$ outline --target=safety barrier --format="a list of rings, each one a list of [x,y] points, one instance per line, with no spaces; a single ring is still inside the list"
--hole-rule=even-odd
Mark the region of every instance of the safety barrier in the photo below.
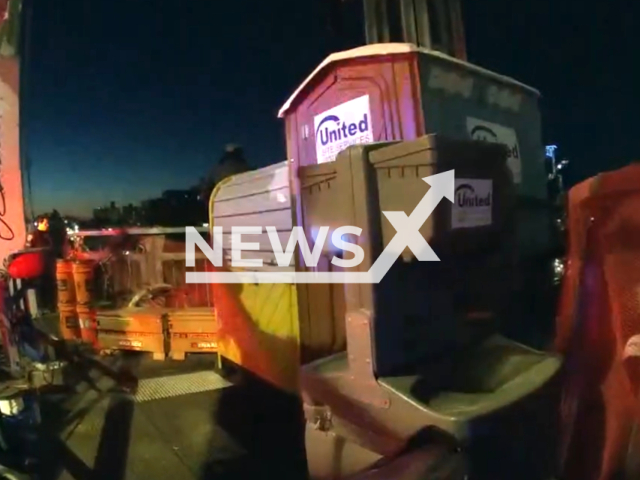
[[[79,325],[78,313],[75,305],[59,305],[59,315],[60,321],[59,330],[61,335],[64,340],[77,340],[81,338],[80,323]]]
[[[60,259],[56,261],[56,276],[57,294],[58,306],[75,305],[76,301],[75,286],[73,271],[73,264],[70,260]]]
[[[95,314],[97,329],[97,349],[102,350],[128,350],[152,353],[154,359],[159,360],[169,357],[175,360],[184,360],[187,353],[218,353],[218,324],[212,310],[207,308],[170,310],[153,308],[127,308],[111,311],[99,311]]]
[[[185,255],[184,228],[136,228],[125,231],[134,240],[114,249],[114,237],[122,233],[116,230],[82,231],[73,233],[76,257],[84,259],[76,264],[75,271],[79,276],[75,281],[83,291],[78,293],[78,303],[91,303],[98,308],[116,309],[126,307],[138,293],[154,285],[168,285],[181,292],[181,297],[175,300],[181,305],[166,305],[174,307],[211,307],[209,285],[185,285],[185,273],[189,270],[204,270],[205,256],[196,249],[196,267],[186,267]],[[207,229],[203,227],[200,232],[206,236]],[[92,264],[91,272],[87,267]]]
[[[98,350],[128,350],[149,352],[157,359],[171,358],[183,359],[188,352],[217,352],[217,331],[209,285],[185,285],[186,270],[205,270],[205,257],[200,251],[196,251],[196,267],[186,267],[185,256],[184,228],[127,229],[127,241],[114,238],[124,232],[115,230],[83,231],[73,233],[75,249],[71,258],[58,262],[56,270],[61,329],[66,340],[79,340],[94,346]],[[170,332],[169,320],[176,331]],[[207,228],[201,228],[202,234],[206,234]]]
[[[76,291],[73,270],[73,262],[65,259],[60,259],[56,261],[56,274],[57,302],[60,322],[59,329],[62,338],[66,340],[77,340],[81,338],[81,333],[80,324],[76,307]]]
[[[112,311],[98,311],[96,315],[97,337],[97,345],[99,350],[128,350],[150,352],[155,360],[163,360],[166,356],[165,311],[161,309],[145,308],[129,308]]]
[[[76,308],[79,327],[80,327],[80,339],[84,342],[97,347],[97,335],[96,312],[90,305],[82,304],[78,304]]]
[[[76,301],[78,305],[90,305],[94,300],[94,273],[96,265],[96,262],[92,260],[77,260],[72,263],[73,279],[74,277]]]
[[[218,351],[218,336],[219,325],[212,308],[201,308],[199,309],[186,309],[172,310],[167,313],[168,321],[168,332],[170,337],[169,354],[170,358],[177,360],[183,360],[187,353],[214,353]]]

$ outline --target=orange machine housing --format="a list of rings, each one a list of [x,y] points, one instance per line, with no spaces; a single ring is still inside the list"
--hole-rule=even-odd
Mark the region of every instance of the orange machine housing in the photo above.
[[[609,480],[624,471],[627,478],[639,478],[640,466],[637,457],[640,447],[640,298],[637,293],[640,279],[640,164],[636,163],[619,170],[603,173],[572,188],[569,194],[569,263],[564,282],[558,318],[556,348],[566,356],[566,371],[562,406],[564,478],[571,480]]]

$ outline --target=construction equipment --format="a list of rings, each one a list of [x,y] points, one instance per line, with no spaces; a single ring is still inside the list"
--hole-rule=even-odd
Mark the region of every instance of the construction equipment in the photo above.
[[[308,466],[312,479],[367,477],[383,463],[406,462],[407,444],[430,451],[409,478],[435,478],[436,465],[457,465],[441,478],[548,479],[554,471],[554,383],[562,358],[527,348],[498,334],[508,324],[519,326],[529,321],[522,312],[523,266],[549,249],[551,234],[537,90],[466,62],[458,2],[401,2],[402,43],[389,43],[387,1],[365,1],[369,45],[328,56],[302,84],[279,111],[285,121],[289,161],[229,178],[215,189],[210,200],[210,227],[222,227],[223,246],[230,252],[233,226],[263,227],[255,251],[243,251],[243,259],[260,261],[272,274],[368,272],[388,246],[396,253],[380,283],[261,283],[248,280],[239,287],[215,284],[214,304],[221,326],[219,344],[222,355],[271,383],[301,396],[304,402]],[[363,249],[365,259],[357,267],[339,268],[334,258],[350,258],[351,254],[325,243],[315,265],[310,266],[299,247],[288,265],[275,254],[266,227],[274,227],[283,249],[294,227],[302,228],[313,249],[324,226],[329,233],[347,224],[361,230],[350,241]],[[431,214],[418,213],[419,232],[442,261],[424,263],[427,253],[416,253],[416,237],[411,248],[398,244],[401,219],[423,210],[426,199],[447,190],[454,201],[442,200]],[[228,253],[227,269],[249,275],[262,270],[252,266],[237,267]],[[450,190],[434,185],[452,171]],[[433,41],[433,25],[439,26],[439,41]]]
[[[516,447],[504,431],[519,427],[521,438],[535,438],[527,429],[545,431],[540,418],[553,418],[553,397],[542,398],[537,407],[517,404],[540,393],[559,368],[561,360],[496,336],[511,283],[511,267],[505,254],[513,224],[513,191],[504,151],[500,146],[428,136],[409,142],[351,146],[330,163],[303,166],[298,170],[299,188],[294,203],[303,210],[302,225],[309,239],[318,226],[354,225],[363,230],[357,242],[366,252],[358,271],[367,271],[395,235],[392,226],[381,219],[380,211],[400,211],[410,215],[429,190],[421,177],[454,167],[459,176],[456,182],[460,202],[470,187],[492,199],[484,211],[445,205],[445,199],[419,231],[441,256],[441,263],[422,263],[406,248],[379,285],[337,284],[244,284],[237,305],[230,307],[220,293],[213,298],[221,325],[220,353],[280,387],[301,392],[306,404],[308,462],[313,478],[342,478],[372,466],[382,458],[395,455],[414,437],[432,429],[446,433],[457,447],[467,446],[479,458],[517,458],[518,452],[532,455],[519,468],[519,478],[545,478],[553,467],[553,448],[543,453],[544,440],[527,449],[521,440]],[[212,197],[212,225],[230,227],[241,217],[253,216],[265,226],[279,214],[283,245],[289,240],[284,237],[287,208],[275,209],[286,166],[281,164],[261,171],[240,175],[221,185]],[[499,475],[492,466],[475,463],[473,471],[496,478],[511,478],[516,462]],[[244,253],[269,262],[266,234],[262,235],[260,251]],[[333,250],[328,246],[314,271],[328,271]],[[293,205],[283,193],[279,205]],[[496,430],[505,443],[490,439]],[[247,195],[266,199],[246,203]],[[336,442],[345,448],[336,459]],[[229,286],[215,286],[233,296]],[[245,309],[251,319],[237,313]],[[476,432],[488,427],[490,434]],[[553,437],[552,424],[546,433]]]
[[[365,1],[367,46],[329,56],[294,93],[279,112],[286,122],[288,162],[231,177],[217,186],[210,199],[211,227],[270,226],[285,245],[293,227],[301,227],[308,238],[316,238],[316,227],[356,225],[362,232],[355,243],[365,251],[364,262],[343,273],[364,273],[390,245],[396,254],[384,278],[368,283],[251,283],[214,286],[217,348],[228,358],[267,381],[302,398],[304,404],[309,472],[313,478],[442,478],[543,479],[550,474],[552,460],[536,447],[546,443],[531,432],[547,433],[541,420],[553,417],[545,405],[555,406],[546,390],[560,365],[560,358],[530,349],[500,336],[500,322],[525,323],[518,309],[524,263],[549,247],[548,211],[543,206],[546,190],[536,89],[467,63],[458,2],[399,1],[400,42],[394,44],[389,1]],[[290,265],[283,265],[268,247],[273,239],[263,234],[253,258],[265,261],[272,272],[340,273],[330,261],[344,254],[328,245],[315,267],[305,263],[298,248]],[[110,318],[111,330],[126,331],[132,325],[155,338],[154,351],[171,349],[180,357],[187,349],[184,344],[157,344],[168,332],[159,315],[146,322]],[[407,246],[396,247],[393,239],[402,222],[417,209],[422,219]],[[432,215],[422,213],[423,199],[432,197],[437,192],[458,201],[440,200]],[[428,240],[442,261],[425,263],[426,251],[416,252],[419,238]],[[201,320],[191,320],[178,339],[213,331],[194,332]],[[440,175],[441,188],[421,181]],[[126,339],[128,348],[143,347]],[[233,237],[223,237],[227,249]]]
[[[120,255],[88,251],[84,238],[103,239],[123,234],[116,231],[79,231],[72,234],[75,246],[70,255],[78,304],[67,307],[67,303],[59,303],[64,330],[68,310],[77,310],[80,320],[87,319],[75,337],[105,353],[117,350],[126,350],[151,353],[155,360],[173,359],[183,360],[188,353],[217,353],[217,324],[207,285],[188,289],[184,286],[185,266],[184,243],[166,238],[171,234],[182,233],[184,229],[168,228],[139,228],[129,230],[126,235],[138,241]],[[61,278],[68,278],[61,260]],[[200,253],[198,263],[203,264],[204,256]]]
[[[37,254],[39,249],[29,249],[21,252],[16,252],[6,259],[6,269],[0,272],[0,308],[2,344],[2,362],[0,388],[0,478],[27,479],[29,473],[33,473],[38,458],[37,443],[40,420],[39,389],[45,385],[59,384],[61,370],[64,366],[63,362],[50,361],[48,349],[43,345],[32,322],[33,312],[37,310],[37,303],[33,289],[28,288],[28,282],[34,279],[25,273],[37,274],[43,269],[36,265],[31,268],[12,269],[11,264],[23,258],[29,259],[29,263],[38,264],[43,258]],[[24,274],[17,278],[11,276],[10,272],[19,270]]]
[[[638,291],[638,264],[640,256],[638,205],[640,201],[640,166],[637,162],[618,170],[602,173],[575,186],[570,190],[568,214],[569,229],[568,269],[563,286],[557,328],[556,349],[567,357],[562,403],[563,429],[563,479],[606,480],[613,478],[634,479],[640,475],[637,453],[640,446],[637,433],[640,420],[637,409],[640,380],[638,373],[638,341],[640,334]]]

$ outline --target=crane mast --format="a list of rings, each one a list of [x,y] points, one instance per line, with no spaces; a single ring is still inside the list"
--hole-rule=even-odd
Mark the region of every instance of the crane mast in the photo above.
[[[363,0],[366,44],[374,44],[396,42],[413,44],[426,49],[440,51],[452,57],[465,61],[467,57],[464,30],[460,0]]]

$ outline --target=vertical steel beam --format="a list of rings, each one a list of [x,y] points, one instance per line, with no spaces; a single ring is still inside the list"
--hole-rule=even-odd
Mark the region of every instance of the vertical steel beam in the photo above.
[[[456,58],[466,61],[467,57],[463,21],[461,9],[461,0],[363,0],[365,24],[366,43],[371,44],[398,41],[414,44],[422,48],[439,50]],[[401,38],[391,38],[391,32],[395,31],[390,24],[390,20],[396,17],[388,13],[393,10],[397,11],[399,15]]]

